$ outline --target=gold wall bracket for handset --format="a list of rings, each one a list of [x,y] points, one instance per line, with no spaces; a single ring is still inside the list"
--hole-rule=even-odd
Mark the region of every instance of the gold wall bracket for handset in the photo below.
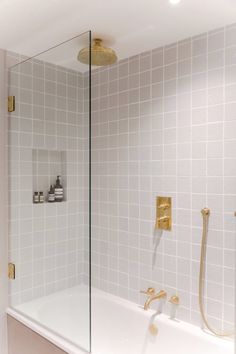
[[[158,196],[156,199],[156,223],[155,227],[158,229],[166,230],[170,231],[172,227],[172,217],[171,198],[169,197],[162,197]]]

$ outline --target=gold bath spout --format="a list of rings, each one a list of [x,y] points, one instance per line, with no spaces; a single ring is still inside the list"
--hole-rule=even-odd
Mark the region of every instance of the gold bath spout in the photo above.
[[[141,291],[141,292],[146,294],[148,297],[144,305],[144,310],[148,310],[149,309],[152,302],[156,300],[160,300],[166,298],[167,296],[167,295],[166,291],[162,290],[157,293],[156,295],[155,290],[156,289],[150,288],[146,291]]]

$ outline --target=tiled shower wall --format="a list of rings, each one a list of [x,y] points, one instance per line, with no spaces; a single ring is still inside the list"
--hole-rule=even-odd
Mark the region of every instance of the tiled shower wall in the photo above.
[[[13,68],[9,75],[9,94],[16,96],[16,111],[8,115],[9,126],[9,261],[16,264],[16,279],[10,282],[10,301],[13,305],[75,285],[82,281],[84,268],[85,198],[84,190],[85,184],[85,176],[84,152],[86,129],[84,124],[83,103],[83,85],[84,79],[82,74],[37,60],[30,60]],[[61,203],[45,203],[41,205],[32,203],[33,189],[33,181],[36,177],[39,181],[47,175],[49,167],[56,170],[59,161],[50,161],[53,156],[59,157],[62,153],[64,157],[65,172],[62,176],[62,182],[66,190],[66,201]],[[8,66],[23,59],[12,53],[8,53]],[[37,162],[38,177],[33,175],[33,165]],[[36,151],[40,156],[39,161],[32,161]],[[52,183],[54,177],[50,175]]]
[[[154,286],[157,290],[166,289],[169,296],[179,294],[181,305],[176,316],[190,322],[199,324],[200,318],[198,308],[198,275],[202,226],[201,209],[206,206],[211,209],[206,266],[205,307],[211,324],[219,328],[232,328],[234,320],[234,276],[236,185],[236,26],[231,26],[120,61],[116,65],[94,71],[92,78],[92,160],[93,209],[92,250],[92,269],[93,285],[109,292],[143,305],[145,298],[139,291]],[[155,196],[171,196],[173,205],[173,228],[171,232],[162,232],[155,230]],[[165,313],[170,311],[169,304],[165,305]]]

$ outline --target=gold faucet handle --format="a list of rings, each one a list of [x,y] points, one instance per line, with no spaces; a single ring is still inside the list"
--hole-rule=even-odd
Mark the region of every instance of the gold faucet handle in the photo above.
[[[169,300],[170,303],[175,305],[179,305],[180,304],[180,300],[178,296],[177,295],[173,295],[175,296],[172,296]]]
[[[160,290],[157,295],[159,298],[166,298],[167,296],[167,292],[164,290]]]
[[[156,290],[154,288],[150,287],[146,290],[147,291],[142,290],[139,292],[148,296],[154,296],[156,292]]]

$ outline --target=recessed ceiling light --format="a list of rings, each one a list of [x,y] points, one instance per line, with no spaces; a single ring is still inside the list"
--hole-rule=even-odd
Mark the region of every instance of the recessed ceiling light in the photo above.
[[[169,0],[170,4],[175,5],[179,4],[181,0]]]

